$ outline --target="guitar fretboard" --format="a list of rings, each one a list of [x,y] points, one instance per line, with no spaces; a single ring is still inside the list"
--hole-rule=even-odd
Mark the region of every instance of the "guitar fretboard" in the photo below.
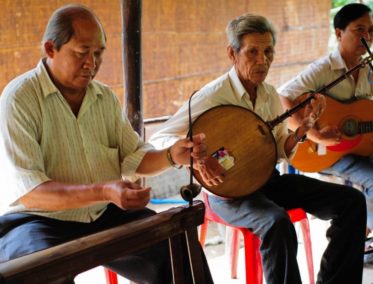
[[[359,134],[369,133],[373,132],[373,121],[366,121],[362,122],[359,122],[358,126],[358,130]]]

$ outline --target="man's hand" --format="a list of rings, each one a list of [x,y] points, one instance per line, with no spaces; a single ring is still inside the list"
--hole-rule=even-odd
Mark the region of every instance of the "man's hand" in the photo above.
[[[336,126],[327,125],[319,129],[315,128],[315,124],[322,114],[326,107],[326,102],[324,96],[320,94],[316,94],[315,97],[308,106],[306,106],[304,113],[304,118],[300,126],[305,133],[311,129],[312,129],[312,133],[311,137],[314,142],[327,146],[331,146],[335,145],[339,143],[341,138],[341,133]]]
[[[305,107],[303,119],[301,122],[300,127],[304,133],[305,133],[312,128],[313,128],[316,122],[325,109],[326,105],[325,97],[323,95],[319,94],[315,94],[314,97],[306,107]]]
[[[209,186],[216,185],[223,182],[224,178],[225,170],[218,162],[216,159],[207,156],[207,145],[204,143],[205,135],[202,133],[193,136],[193,143],[188,139],[182,139],[176,142],[170,149],[172,157],[174,162],[178,164],[189,165],[190,163],[190,154],[194,160],[194,169],[198,170],[204,182]]]
[[[193,136],[193,142],[186,138],[177,141],[170,149],[171,155],[173,160],[176,164],[183,165],[190,165],[190,154],[195,160],[199,160],[205,158],[207,154],[206,150],[207,148],[206,144],[204,143],[205,135],[202,133]]]
[[[316,123],[325,109],[326,105],[325,97],[320,94],[316,94],[309,104],[305,108],[302,119],[299,126],[297,133],[298,135],[302,136],[309,131],[308,135],[310,139],[317,143],[320,143],[327,146],[337,144],[341,138],[341,134],[336,127],[330,126],[323,127],[322,129],[318,129],[315,126]]]
[[[114,181],[105,183],[102,189],[103,199],[112,202],[122,209],[135,209],[144,208],[148,203],[150,199],[150,187],[144,188],[137,184],[127,181],[119,180],[121,181]]]
[[[333,146],[339,144],[341,139],[341,133],[336,126],[326,126],[317,131],[318,132],[315,141],[316,142],[325,146]]]

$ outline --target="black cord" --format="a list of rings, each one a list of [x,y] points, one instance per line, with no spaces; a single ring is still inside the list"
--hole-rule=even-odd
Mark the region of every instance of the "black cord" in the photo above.
[[[197,196],[200,192],[201,191],[201,187],[199,184],[193,183],[193,179],[194,173],[193,163],[194,163],[192,155],[190,155],[190,176],[189,185],[182,186],[180,190],[180,193],[183,199],[189,202],[190,207],[193,203],[193,198]],[[190,97],[188,103],[188,125],[189,129],[188,134],[188,138],[193,142],[192,120],[191,109],[191,102],[193,95],[198,91],[195,91]],[[192,153],[192,148],[191,151]]]
[[[192,98],[197,91],[194,91],[190,97],[189,99],[188,106],[188,114],[189,126],[188,124],[189,130],[189,138],[193,143],[193,136],[192,123],[191,106],[191,102]],[[194,174],[193,163],[194,161],[192,155],[190,155],[190,178],[189,183],[190,185],[193,184],[193,178]],[[192,149],[191,150],[192,152]]]

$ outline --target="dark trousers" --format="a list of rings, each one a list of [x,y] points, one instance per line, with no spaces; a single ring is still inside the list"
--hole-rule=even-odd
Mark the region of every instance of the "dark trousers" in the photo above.
[[[151,216],[157,213],[149,209],[133,210],[124,211],[116,206],[111,204],[101,217],[92,223],[88,223],[61,221],[29,214],[17,213],[5,215],[0,217],[0,261],[6,261],[15,258],[57,245],[71,240],[116,226]],[[162,284],[171,283],[172,276],[169,251],[167,240],[132,255],[123,257],[109,263],[103,265],[109,268],[128,279],[137,283],[147,283]],[[213,283],[206,259],[202,251],[204,262],[205,276],[208,283]],[[187,254],[185,253],[184,261],[187,268],[189,263]],[[191,279],[187,278],[185,283],[192,283]],[[66,281],[63,283],[73,283],[72,279]]]
[[[321,284],[362,283],[363,259],[365,237],[366,215],[366,207],[364,195],[360,192],[350,187],[324,182],[301,175],[280,175],[276,172],[265,186],[250,196],[235,200],[226,200],[213,196],[209,197],[211,207],[222,219],[234,225],[251,229],[262,240],[260,249],[262,258],[265,277],[268,284],[288,283],[293,284],[301,283],[301,279],[296,258],[297,250],[297,237],[293,226],[286,211],[287,209],[302,208],[307,212],[323,220],[331,220],[331,225],[327,231],[327,236],[329,243],[322,257],[317,283]]]

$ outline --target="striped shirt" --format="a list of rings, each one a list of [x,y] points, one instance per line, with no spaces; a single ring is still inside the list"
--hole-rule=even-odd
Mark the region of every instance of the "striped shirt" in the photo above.
[[[18,202],[19,198],[28,193],[40,184],[50,180],[64,183],[77,184],[85,184],[115,180],[125,177],[135,179],[136,170],[146,152],[153,147],[143,143],[123,113],[117,96],[106,86],[96,81],[92,81],[88,87],[77,118],[73,113],[69,105],[50,79],[42,59],[36,68],[18,77],[8,84],[0,98],[0,167],[1,177],[0,198],[2,202],[2,213],[19,212],[27,212],[57,219],[85,222],[90,222],[97,219],[106,209],[107,203],[90,206],[84,208],[61,211],[46,211],[35,209],[28,209]]]

